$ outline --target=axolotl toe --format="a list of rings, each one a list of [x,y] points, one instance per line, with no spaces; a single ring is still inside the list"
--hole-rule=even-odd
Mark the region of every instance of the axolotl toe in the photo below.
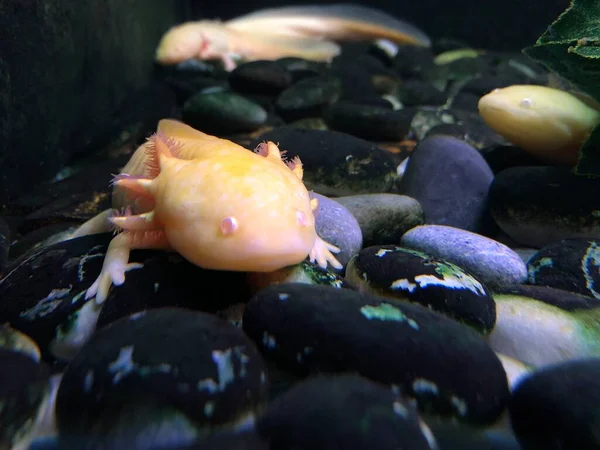
[[[98,304],[105,300],[112,284],[119,285],[125,281],[125,272],[140,265],[129,263],[130,250],[154,248],[175,251],[192,263],[207,269],[256,272],[268,272],[299,263],[307,258],[325,268],[328,264],[336,268],[342,267],[334,255],[339,249],[321,239],[316,233],[314,212],[318,201],[311,197],[302,180],[302,165],[300,159],[285,162],[276,144],[269,142],[263,143],[253,152],[227,140],[205,134],[177,121],[165,119],[160,121],[157,132],[136,151],[121,173],[114,178],[113,209],[105,212],[85,223],[74,233],[73,237],[106,230],[109,223],[120,232],[110,241],[100,275],[86,293],[86,299],[95,296]]]

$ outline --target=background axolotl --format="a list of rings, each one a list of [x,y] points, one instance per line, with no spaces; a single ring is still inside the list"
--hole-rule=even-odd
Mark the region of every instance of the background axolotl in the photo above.
[[[156,61],[162,64],[174,64],[191,59],[221,59],[226,70],[231,71],[237,66],[236,60],[278,59],[286,56],[321,61],[330,61],[342,51],[336,41],[383,39],[400,44],[430,46],[431,42],[428,36],[416,26],[392,16],[377,8],[348,3],[344,4],[312,5],[296,5],[262,9],[228,20],[202,20],[183,23],[172,28],[164,34],[156,50]]]
[[[278,148],[273,142],[262,143],[252,152],[230,141],[205,134],[176,120],[164,119],[159,122],[157,133],[137,149],[119,175],[113,179],[113,209],[107,210],[80,226],[71,237],[108,231],[112,227],[120,231],[110,242],[100,275],[86,293],[86,298],[96,296],[96,303],[103,303],[112,284],[119,285],[125,281],[125,272],[140,265],[128,262],[131,248],[155,248],[175,251],[194,264],[207,269],[259,272],[267,272],[302,262],[307,256],[324,268],[329,264],[336,268],[342,267],[333,254],[340,250],[322,239],[316,234],[314,212],[318,201],[311,198],[302,180],[302,164],[297,156],[293,161],[284,161]]]

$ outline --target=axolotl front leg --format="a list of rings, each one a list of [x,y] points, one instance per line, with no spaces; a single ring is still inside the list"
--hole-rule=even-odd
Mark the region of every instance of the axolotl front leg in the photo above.
[[[339,253],[341,249],[325,241],[317,235],[313,247],[308,255],[311,262],[316,261],[319,266],[326,269],[328,263],[333,267],[337,269],[342,269],[343,265],[336,258],[333,253]],[[311,198],[311,209],[316,212],[318,205],[318,200],[315,198]]]
[[[112,239],[108,247],[100,274],[93,284],[87,290],[85,298],[88,299],[94,296],[97,304],[101,304],[107,298],[111,285],[122,285],[125,280],[125,273],[129,270],[142,267],[140,263],[129,263],[130,251],[134,249],[160,249],[169,250],[170,246],[165,233],[160,224],[155,221],[153,211],[137,215],[114,216],[109,218],[110,222],[119,229],[123,230]],[[137,179],[124,177],[115,182],[128,189],[134,189],[148,180]]]

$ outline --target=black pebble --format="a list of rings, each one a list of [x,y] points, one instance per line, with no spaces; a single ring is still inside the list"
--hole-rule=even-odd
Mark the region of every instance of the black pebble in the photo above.
[[[534,156],[526,152],[517,146],[509,145],[495,144],[481,149],[481,154],[489,165],[495,175],[506,169],[523,166],[547,165]]]
[[[447,94],[441,91],[431,84],[431,83],[417,79],[410,79],[403,82],[398,89],[397,96],[404,106],[414,106],[423,105],[436,106],[445,104],[447,100]]]
[[[529,278],[529,283],[542,286],[547,286],[593,297],[600,299],[600,239],[571,238],[559,241],[543,248],[533,255],[527,263]]]
[[[225,430],[223,431],[217,431],[203,438],[192,444],[183,446],[167,446],[163,448],[153,448],[153,450],[269,450],[270,448],[267,442],[260,437],[254,430],[246,431]]]
[[[425,306],[470,326],[483,334],[490,333],[496,322],[496,305],[488,288],[476,277],[465,270],[451,263],[411,249],[389,245],[363,248],[351,261],[348,266],[346,277],[373,293],[401,300],[407,300]]]
[[[337,101],[340,96],[341,90],[340,80],[335,77],[327,75],[328,76],[318,76],[304,79],[294,84],[280,93],[276,100],[275,104],[277,112],[287,121],[297,120],[308,117],[318,117],[330,105]]]
[[[324,119],[326,123],[331,129],[347,133],[360,138],[378,141],[392,141],[401,140],[409,133],[412,120],[416,111],[411,108],[406,108],[394,111],[389,109],[376,106],[370,106],[359,104],[352,104],[346,102],[334,104],[324,112]]]
[[[208,134],[223,135],[255,131],[267,121],[267,112],[258,104],[236,93],[223,91],[215,92],[202,92],[194,95],[186,101],[183,107],[183,121],[190,126]]]
[[[352,290],[293,283],[285,283],[264,288],[247,304],[243,319],[243,329],[257,344],[265,356],[290,371],[300,375],[312,372],[356,372],[373,380],[397,385],[408,395],[415,396],[420,407],[435,414],[450,415],[466,422],[488,423],[495,420],[503,410],[508,399],[507,378],[501,363],[481,335],[469,327],[413,303],[388,301],[381,297],[360,294]]]
[[[291,158],[299,156],[304,166],[304,181],[309,189],[313,189],[326,196],[337,196],[361,193],[377,193],[389,191],[393,185],[396,174],[396,164],[392,155],[376,146],[374,143],[340,132],[325,130],[302,129],[289,126],[265,132],[249,144],[247,148],[254,148],[261,142],[268,140],[279,143],[279,149],[287,151],[286,157]]]
[[[293,80],[291,75],[282,65],[272,61],[267,61],[260,60],[245,63],[239,66],[231,72],[228,79],[232,89],[243,94],[264,95],[276,95],[291,85]]]
[[[428,441],[426,435],[429,431],[425,424],[421,424],[419,416],[413,407],[387,387],[355,375],[343,375],[341,376],[320,376],[298,384],[275,399],[257,423],[257,430],[270,444],[270,450],[320,450],[343,449],[368,450],[400,449],[407,450],[429,450],[435,448],[434,441]]]
[[[7,449],[18,448],[13,446],[33,428],[39,409],[48,393],[50,372],[46,366],[37,362],[23,353],[0,348],[0,448]]]
[[[29,335],[38,344],[45,360],[52,361],[56,355],[52,353],[52,342],[65,336],[77,326],[82,306],[86,303],[84,296],[86,290],[94,281],[100,272],[108,245],[113,236],[113,233],[103,233],[64,241],[41,249],[11,268],[10,274],[0,282],[0,323],[7,322],[13,327]],[[143,268],[126,272],[125,283],[119,286],[112,286],[99,318],[98,327],[129,314],[149,308],[165,306],[179,306],[211,312],[215,312],[237,302],[249,299],[249,289],[245,283],[245,274],[238,272],[212,271],[199,268],[178,255],[160,250],[132,250],[129,261],[144,264]]]
[[[239,421],[256,413],[266,400],[268,391],[267,375],[262,359],[255,346],[240,329],[212,315],[179,308],[161,308],[139,313],[118,320],[98,331],[71,362],[64,373],[56,400],[56,417],[61,439],[71,446],[79,437],[122,445],[115,448],[138,448],[133,443],[155,438],[159,442],[165,429],[183,427],[182,435],[191,428],[205,430]]]
[[[312,61],[294,57],[285,57],[277,60],[275,62],[285,69],[292,77],[292,84],[304,79],[318,76],[326,72],[327,68],[326,64],[322,62]]]
[[[0,216],[0,277],[1,277],[8,261],[9,251],[11,244],[11,234],[10,229],[8,225],[4,219]]]
[[[499,286],[495,288],[494,293],[501,295],[510,295],[519,296],[539,301],[549,305],[555,306],[565,311],[574,311],[586,309],[594,309],[600,306],[596,298],[561,289],[545,286],[522,284],[516,284],[518,285]]]
[[[547,450],[551,449],[594,450],[600,448],[600,435],[598,431],[598,405],[600,401],[600,357],[571,361],[543,368],[527,377],[515,388],[509,407],[512,426],[524,450]]]
[[[421,78],[435,67],[433,54],[431,48],[411,45],[402,45],[398,47],[398,51],[394,59],[393,68],[403,79],[417,78]]]
[[[481,97],[469,92],[460,92],[454,96],[451,103],[451,107],[454,109],[463,110],[474,112],[478,112],[478,104]]]
[[[462,92],[468,92],[478,97],[480,97],[490,92],[495,89],[508,87],[513,85],[526,84],[534,84],[531,80],[521,74],[504,72],[499,74],[485,74],[467,81],[462,88]]]
[[[544,166],[510,167],[496,175],[489,189],[489,202],[491,215],[505,233],[519,243],[532,247],[542,247],[565,238],[578,237],[594,238],[600,236],[600,180],[595,178],[575,175],[569,168]]]

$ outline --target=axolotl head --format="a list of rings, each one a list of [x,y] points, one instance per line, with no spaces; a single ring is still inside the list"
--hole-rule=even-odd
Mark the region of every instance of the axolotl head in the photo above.
[[[229,52],[229,41],[228,32],[220,22],[214,21],[200,21],[187,23],[173,27],[165,33],[156,49],[156,61],[162,64],[174,64],[192,59],[219,59]]]
[[[484,121],[493,129],[508,140],[542,159],[568,164],[573,164],[577,161],[578,151],[590,132],[600,121],[600,111],[593,101],[581,95],[545,86],[535,85],[513,85],[508,87],[495,89],[479,99],[478,107],[479,112]]]
[[[317,237],[311,199],[301,179],[280,160],[262,156],[241,148],[234,151],[225,150],[215,151],[211,156],[187,160],[172,158],[161,158],[161,172],[154,181],[155,215],[163,227],[170,245],[187,260],[201,267],[211,269],[258,272],[271,271],[299,263],[307,257],[313,248]]]

